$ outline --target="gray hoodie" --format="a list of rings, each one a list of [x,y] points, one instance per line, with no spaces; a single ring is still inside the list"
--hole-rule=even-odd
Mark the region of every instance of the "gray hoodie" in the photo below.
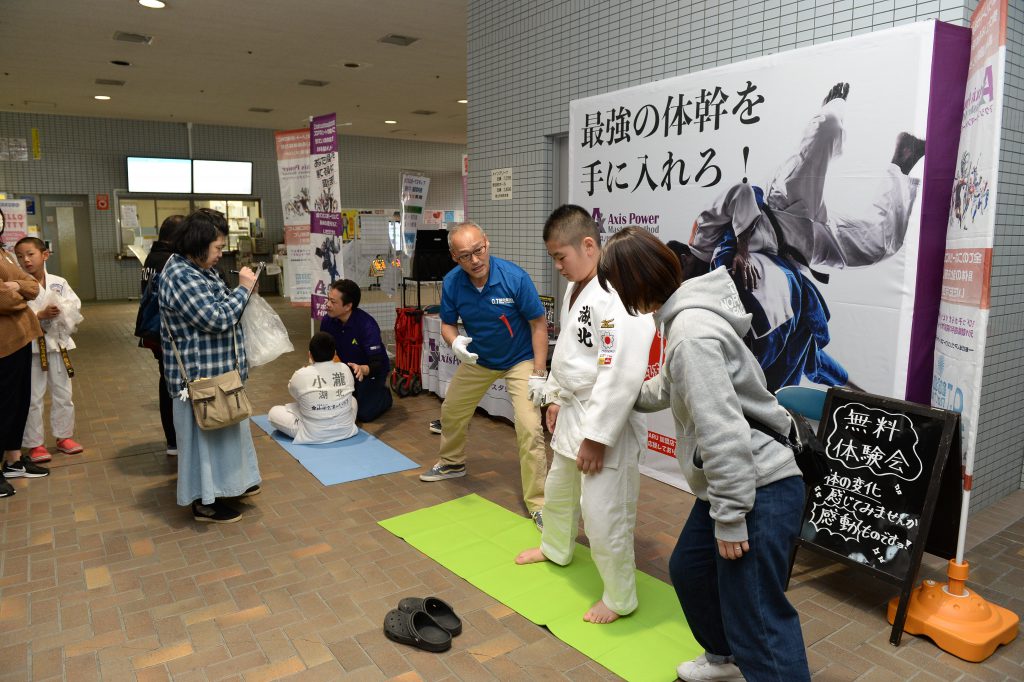
[[[646,413],[671,407],[677,430],[676,457],[687,480],[696,497],[710,502],[710,514],[716,523],[715,538],[735,543],[748,539],[745,517],[754,504],[756,488],[800,473],[791,450],[760,431],[751,429],[744,415],[757,420],[783,434],[788,434],[791,422],[787,412],[767,389],[765,377],[756,359],[742,339],[750,327],[751,315],[745,312],[734,283],[723,266],[710,273],[685,281],[653,316],[666,338],[665,356],[658,375],[644,383],[635,408]]]

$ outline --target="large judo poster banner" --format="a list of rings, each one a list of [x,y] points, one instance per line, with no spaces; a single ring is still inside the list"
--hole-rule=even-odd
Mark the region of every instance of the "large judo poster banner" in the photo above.
[[[309,229],[310,222],[309,179],[309,163],[310,137],[309,128],[275,132],[279,180],[284,221],[284,240],[287,256],[287,276],[284,293],[295,306],[304,306],[309,304],[312,285],[312,276],[309,264],[311,253]]]
[[[310,126],[310,182],[314,196],[310,222],[310,233],[312,273],[311,316],[314,320],[320,320],[325,316],[328,292],[331,284],[344,276],[341,252],[344,228],[341,212],[336,115],[331,114],[312,118]]]
[[[765,372],[771,391],[792,384],[839,385],[891,397],[927,400],[938,298],[937,285],[922,293],[920,281],[938,281],[959,115],[957,102],[962,92],[969,42],[968,30],[934,22],[921,23],[769,56],[579,100],[570,103],[570,201],[589,209],[607,235],[632,224],[653,232],[695,267],[730,267],[753,322],[748,339]],[[653,417],[644,472],[680,485],[671,420],[663,415]],[[927,207],[940,202],[941,215],[928,214]]]
[[[942,281],[940,313],[935,340],[934,371],[931,400],[933,406],[960,412],[963,446],[969,464],[967,474],[972,473],[980,403],[980,396],[990,300],[990,275],[994,238],[995,213],[1005,67],[1007,4],[1005,0],[982,0],[971,17],[972,34],[968,80],[963,102],[960,142],[948,216],[948,228]]]

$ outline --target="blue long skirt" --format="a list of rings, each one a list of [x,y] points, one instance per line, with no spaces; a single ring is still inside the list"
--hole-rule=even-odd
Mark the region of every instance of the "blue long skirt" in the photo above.
[[[204,504],[211,504],[218,498],[239,496],[250,487],[261,482],[257,458],[250,430],[250,420],[246,419],[239,424],[215,430],[202,431],[196,423],[190,402],[174,399],[173,404],[174,425],[177,435],[178,459],[177,504],[185,506],[197,500]]]

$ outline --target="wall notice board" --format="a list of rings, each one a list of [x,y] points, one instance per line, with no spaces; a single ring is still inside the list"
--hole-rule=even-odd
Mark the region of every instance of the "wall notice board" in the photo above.
[[[959,419],[954,412],[845,389],[829,389],[818,435],[824,445],[829,474],[809,491],[798,544],[901,587],[901,599],[890,642],[898,644],[905,623],[907,603],[916,578],[924,550],[949,560],[955,553],[961,497]]]

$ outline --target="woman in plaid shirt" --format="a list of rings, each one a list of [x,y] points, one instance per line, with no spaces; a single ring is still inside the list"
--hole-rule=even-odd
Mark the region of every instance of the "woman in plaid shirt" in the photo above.
[[[165,381],[173,400],[173,415],[179,453],[178,464],[177,503],[182,506],[190,505],[196,522],[231,523],[240,519],[242,513],[224,502],[222,498],[238,498],[259,494],[261,479],[248,419],[236,425],[209,431],[199,429],[187,397],[186,382],[171,345],[172,335],[189,380],[212,377],[237,367],[245,381],[248,369],[244,346],[244,335],[239,323],[247,299],[256,282],[256,275],[246,267],[239,272],[240,286],[232,290],[227,288],[214,269],[224,250],[228,227],[224,214],[211,209],[198,209],[184,220],[173,246],[174,254],[169,258],[160,276],[159,300],[162,318],[161,333]]]

